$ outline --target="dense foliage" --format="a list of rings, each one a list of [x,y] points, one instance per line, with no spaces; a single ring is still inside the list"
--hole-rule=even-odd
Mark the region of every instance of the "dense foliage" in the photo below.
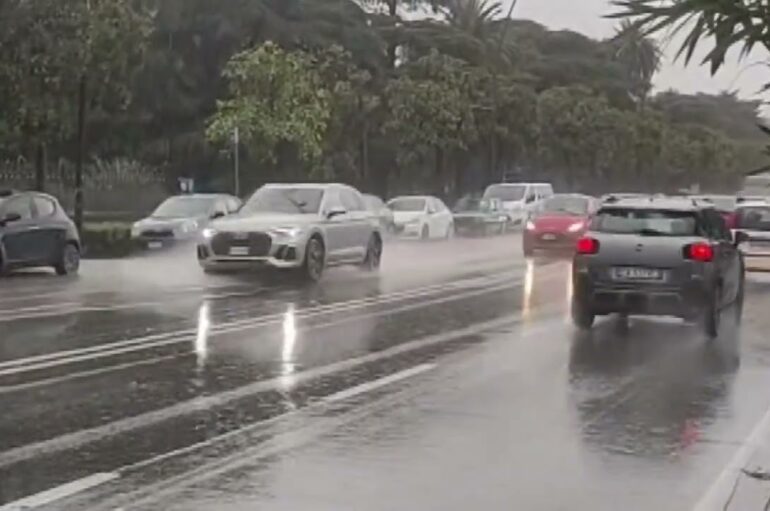
[[[661,58],[657,47],[638,24],[622,23],[614,37],[600,42],[570,31],[551,31],[532,21],[502,19],[500,4],[490,0],[216,0],[77,0],[64,3],[52,0],[5,0],[0,3],[0,158],[34,160],[44,145],[51,159],[76,157],[79,84],[87,77],[89,122],[85,143],[89,161],[126,157],[163,170],[170,186],[178,176],[194,176],[203,188],[231,189],[235,127],[240,133],[239,153],[244,191],[268,180],[338,179],[386,196],[412,188],[454,196],[505,178],[550,180],[561,186],[597,192],[613,189],[673,189],[694,184],[718,190],[735,186],[741,173],[760,165],[762,140],[755,133],[758,105],[727,94],[690,96],[669,92],[650,97],[651,83]],[[414,16],[417,9],[432,16]]]

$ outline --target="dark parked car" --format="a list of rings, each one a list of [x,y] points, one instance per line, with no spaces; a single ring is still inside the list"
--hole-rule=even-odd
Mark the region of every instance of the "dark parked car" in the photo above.
[[[79,270],[81,245],[76,227],[55,198],[44,193],[3,191],[0,194],[0,272],[29,267],[53,267],[59,275],[75,274]]]
[[[713,207],[691,199],[651,198],[622,199],[602,206],[594,217],[587,233],[577,241],[573,267],[573,297],[572,312],[574,323],[582,329],[590,329],[596,316],[614,313],[676,316],[690,321],[700,319],[707,335],[712,338],[718,335],[722,310],[735,303],[738,316],[742,310],[745,272],[743,258],[736,245],[743,239],[739,236],[734,240],[722,217]]]
[[[455,231],[459,235],[482,235],[504,234],[511,219],[505,211],[501,199],[482,199],[470,197],[465,197],[457,202],[453,211]]]
[[[229,215],[238,211],[242,204],[238,198],[227,194],[192,194],[168,197],[150,216],[135,223],[132,228],[132,237],[142,248],[159,249],[180,241],[197,240],[203,230],[207,227],[211,220]]]

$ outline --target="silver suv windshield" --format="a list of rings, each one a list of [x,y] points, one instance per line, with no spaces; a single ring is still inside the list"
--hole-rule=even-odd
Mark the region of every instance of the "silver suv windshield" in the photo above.
[[[314,214],[319,212],[324,193],[323,188],[291,187],[263,187],[256,191],[243,207],[240,212],[244,214],[257,213],[307,214]]]

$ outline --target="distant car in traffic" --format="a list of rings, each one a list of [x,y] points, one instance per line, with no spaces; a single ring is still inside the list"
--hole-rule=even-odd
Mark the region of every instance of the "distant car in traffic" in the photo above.
[[[241,201],[236,197],[225,194],[189,194],[170,197],[160,204],[150,216],[132,224],[132,237],[142,248],[159,249],[180,241],[191,240],[196,240],[203,229],[208,225],[211,220],[223,217],[237,212],[241,206]]]
[[[394,214],[387,206],[384,201],[375,195],[367,194],[363,194],[362,197],[368,209],[379,221],[381,229],[383,233],[392,233],[395,228]]]
[[[741,238],[740,250],[743,254],[747,271],[770,271],[770,204],[763,201],[743,202],[736,208],[734,227],[736,231],[736,236]]]
[[[262,268],[296,270],[307,280],[318,281],[327,267],[343,265],[358,265],[364,269],[373,271],[379,268],[383,249],[382,236],[378,221],[367,209],[361,194],[352,187],[341,184],[268,184],[257,190],[246,202],[237,215],[213,221],[203,232],[197,251],[199,262],[205,271]]]
[[[693,199],[711,204],[723,218],[730,229],[734,228],[735,218],[735,211],[738,204],[738,197],[731,195],[692,195]]]
[[[502,202],[498,199],[485,199],[470,197],[466,197],[459,200],[453,209],[455,233],[459,235],[478,235],[487,236],[505,233],[510,219],[503,207]]]
[[[670,315],[691,321],[700,320],[707,336],[711,338],[718,336],[723,311],[733,304],[740,318],[744,294],[744,267],[743,258],[737,246],[741,239],[734,240],[723,219],[714,208],[689,199],[645,198],[623,200],[603,205],[595,215],[587,233],[577,241],[573,265],[573,292],[572,315],[574,323],[581,329],[590,329],[596,316],[611,314]]]
[[[44,193],[3,191],[0,194],[0,273],[22,268],[51,266],[60,275],[69,275],[77,273],[80,267],[81,243],[76,226],[63,209],[57,199]]]
[[[591,216],[597,208],[598,203],[593,197],[577,194],[558,194],[544,201],[541,211],[533,214],[526,222],[522,238],[523,253],[527,256],[531,256],[537,251],[552,251],[556,250],[563,251],[568,250],[571,254],[574,249],[575,243],[585,232],[588,228]]]
[[[484,199],[497,199],[501,201],[506,212],[510,218],[510,223],[517,226],[522,225],[530,215],[540,210],[543,201],[554,195],[553,186],[548,183],[532,183],[521,182],[517,183],[504,183],[494,184],[487,187],[483,195]]]
[[[455,233],[453,214],[440,199],[430,196],[402,196],[391,199],[387,204],[394,214],[395,232],[402,237],[420,239],[424,240],[438,238],[451,238]]]

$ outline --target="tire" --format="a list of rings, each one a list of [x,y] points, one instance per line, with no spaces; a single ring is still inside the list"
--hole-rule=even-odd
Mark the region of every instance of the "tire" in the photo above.
[[[573,299],[571,309],[571,313],[573,324],[580,330],[586,331],[591,329],[595,320],[595,314],[588,309],[585,305]]]
[[[710,302],[707,306],[702,319],[704,332],[708,339],[712,340],[718,337],[721,323],[721,310],[719,302],[721,291],[718,287],[711,296]]]
[[[743,312],[744,306],[744,281],[742,280],[740,284],[737,296],[734,304],[736,324],[740,324],[742,321]]]
[[[373,234],[369,241],[365,258],[362,264],[362,269],[372,272],[377,271],[380,267],[383,248],[383,244],[379,237]]]
[[[421,231],[420,239],[425,241],[426,240],[430,239],[430,231],[428,225],[424,225]]]
[[[80,251],[74,243],[67,243],[62,250],[62,252],[59,260],[54,267],[57,274],[61,276],[70,275],[74,275],[78,273],[80,265]]]
[[[310,282],[319,282],[325,269],[325,249],[323,244],[318,237],[312,237],[308,242],[305,251],[305,258],[301,269],[301,273],[304,280]]]

